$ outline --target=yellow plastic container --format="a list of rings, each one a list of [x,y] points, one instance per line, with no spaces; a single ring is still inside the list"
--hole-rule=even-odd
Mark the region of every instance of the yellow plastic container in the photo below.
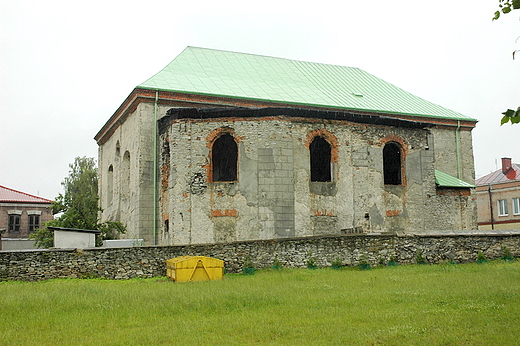
[[[224,262],[221,260],[213,258],[201,256],[181,256],[166,261],[166,275],[171,279],[177,282],[187,282],[206,281],[223,279]]]

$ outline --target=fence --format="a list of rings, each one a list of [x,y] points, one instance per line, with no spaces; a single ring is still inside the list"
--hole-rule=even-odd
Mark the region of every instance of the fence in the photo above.
[[[33,250],[25,251],[0,251],[0,279],[32,281],[68,277],[102,277],[112,279],[127,279],[137,277],[165,276],[165,260],[186,255],[200,255],[218,258],[224,261],[227,273],[239,272],[247,255],[251,258],[256,268],[270,268],[276,260],[286,267],[305,267],[308,258],[314,258],[318,267],[330,266],[337,258],[346,266],[358,265],[362,255],[373,265],[390,260],[391,255],[400,264],[414,263],[416,253],[421,250],[429,263],[438,263],[443,261],[474,262],[480,250],[490,259],[500,258],[504,246],[516,257],[520,257],[520,230],[501,230],[499,231],[448,232],[401,236],[394,234],[359,234],[256,241],[248,241],[217,244],[170,246],[150,246],[121,248],[63,249]]]

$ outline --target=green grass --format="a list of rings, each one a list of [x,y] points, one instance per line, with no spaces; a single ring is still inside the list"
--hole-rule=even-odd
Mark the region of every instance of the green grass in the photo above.
[[[520,332],[520,262],[495,261],[486,264],[442,265],[413,265],[360,271],[354,268],[339,271],[328,269],[260,270],[254,275],[228,275],[220,281],[180,284],[161,278],[123,281],[64,279],[32,283],[18,282],[0,282],[0,345],[283,345],[518,345]]]

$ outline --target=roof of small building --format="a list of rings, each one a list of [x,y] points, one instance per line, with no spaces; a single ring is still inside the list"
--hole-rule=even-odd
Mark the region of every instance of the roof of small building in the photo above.
[[[86,233],[99,234],[102,233],[98,230],[80,229],[75,228],[71,228],[55,227],[49,226],[48,229],[52,231],[56,231],[73,232]]]
[[[19,203],[42,203],[49,204],[53,202],[51,200],[29,194],[2,186],[0,186],[0,202]]]
[[[520,165],[515,163],[511,164],[511,169],[504,174],[501,168],[495,171],[477,179],[475,183],[477,186],[490,185],[499,183],[503,183],[515,181],[520,181]]]
[[[476,186],[471,184],[450,175],[446,173],[436,170],[435,171],[435,180],[436,184],[440,187],[463,188],[473,188]]]
[[[420,98],[358,68],[301,61],[257,55],[193,47],[187,47],[181,54],[155,75],[141,84],[137,88],[212,96],[225,97],[290,104],[382,113],[458,120],[475,121],[477,120]]]

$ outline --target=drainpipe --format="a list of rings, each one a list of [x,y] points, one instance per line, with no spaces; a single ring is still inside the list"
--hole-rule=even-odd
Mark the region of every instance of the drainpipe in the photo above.
[[[158,132],[157,128],[158,126],[157,122],[158,106],[158,90],[156,90],[154,106],[154,143],[153,147],[154,149],[154,158],[153,171],[154,169],[153,178],[153,190],[154,188],[153,197],[153,245],[157,245],[157,201],[157,178],[158,170],[157,172],[158,163],[157,165],[158,157],[157,138]]]
[[[488,186],[488,191],[490,207],[490,215],[491,229],[494,230],[494,226],[493,211],[492,193],[492,186],[490,183]]]
[[[459,135],[460,129],[460,120],[457,121],[456,138],[456,151],[457,165],[457,169],[458,179],[462,179],[461,171],[460,152],[460,133]]]

